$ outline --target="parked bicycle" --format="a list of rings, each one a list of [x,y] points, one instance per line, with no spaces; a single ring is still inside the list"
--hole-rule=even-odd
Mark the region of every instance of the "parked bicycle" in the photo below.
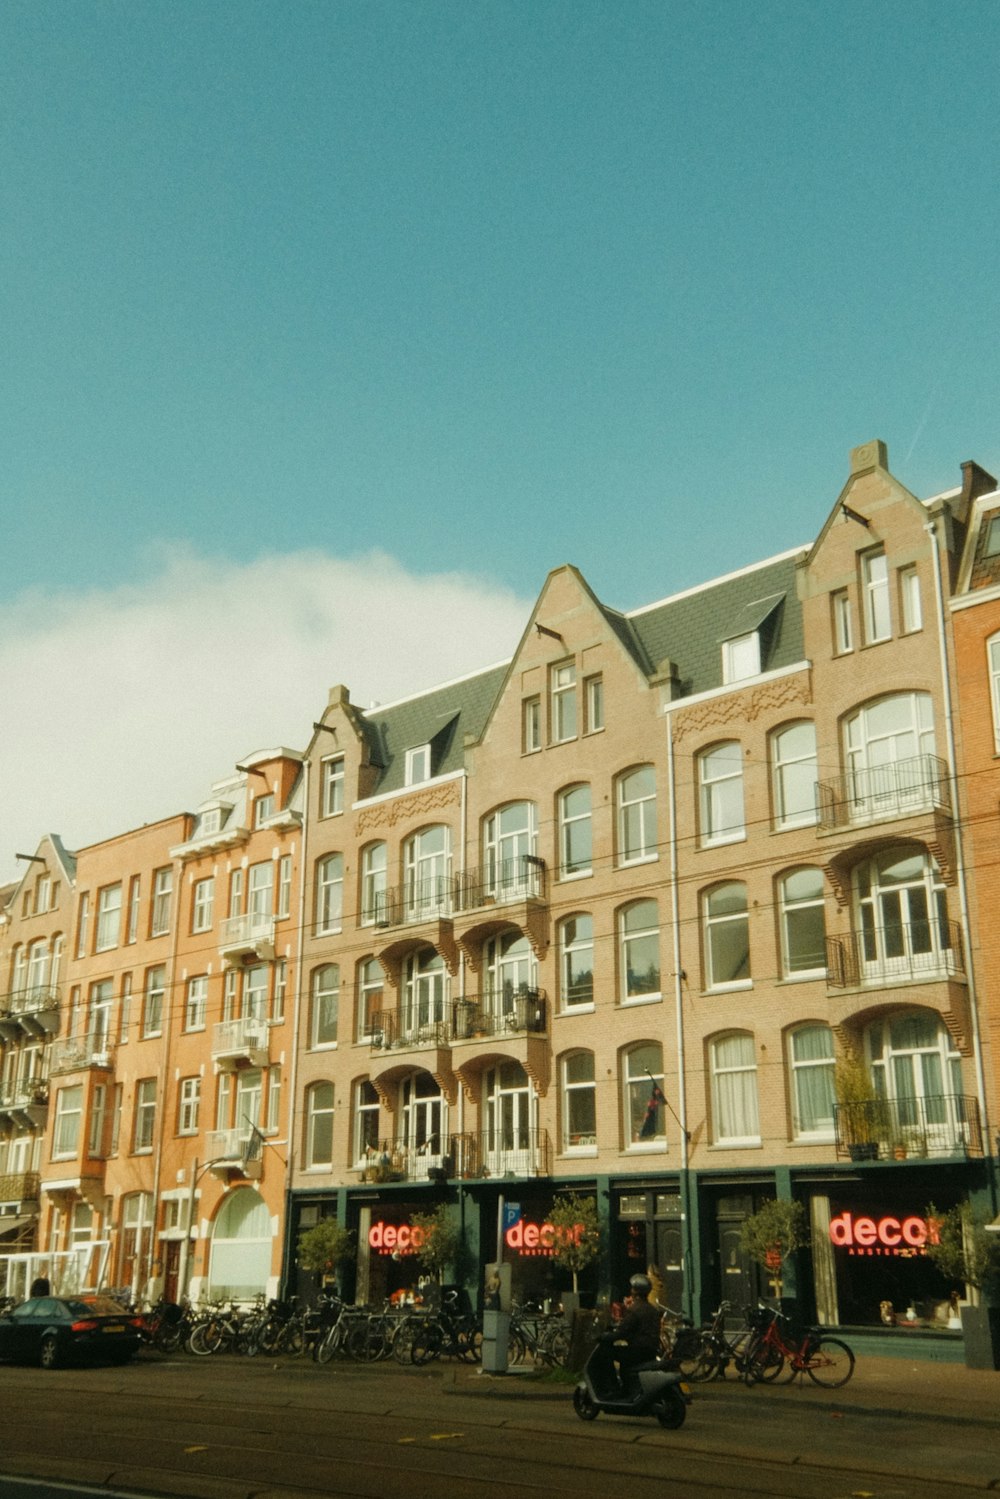
[[[784,1372],[788,1379],[807,1373],[814,1383],[825,1388],[839,1388],[848,1382],[854,1371],[855,1357],[848,1345],[818,1327],[798,1328],[782,1313],[761,1307],[755,1330],[748,1344],[743,1371],[743,1381],[749,1385],[768,1377],[778,1378]]]
[[[421,1319],[414,1333],[411,1344],[411,1362],[420,1365],[442,1356],[451,1356],[470,1363],[480,1361],[482,1353],[482,1326],[475,1313],[460,1310],[458,1292],[452,1291],[445,1294],[439,1311],[430,1313]]]
[[[545,1367],[565,1367],[570,1348],[570,1335],[563,1312],[547,1313],[541,1308],[531,1303],[520,1304],[515,1302],[512,1307],[508,1338],[508,1363],[518,1365],[525,1363],[529,1357],[538,1365]]]

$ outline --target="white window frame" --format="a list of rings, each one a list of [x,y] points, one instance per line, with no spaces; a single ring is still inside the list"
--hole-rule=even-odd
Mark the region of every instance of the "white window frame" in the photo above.
[[[628,1152],[663,1151],[667,1144],[665,1108],[663,1104],[657,1104],[657,1126],[655,1134],[643,1139],[640,1134],[655,1085],[664,1094],[663,1048],[658,1042],[646,1041],[631,1046],[622,1054],[622,1096],[624,1141]]]
[[[135,1104],[133,1122],[133,1135],[132,1154],[152,1154],[155,1136],[156,1096],[156,1077],[138,1079],[135,1085]]]
[[[83,1114],[83,1087],[79,1083],[57,1090],[55,1117],[53,1131],[52,1160],[73,1158],[78,1155]]]
[[[617,923],[618,930],[620,1002],[623,1006],[654,1002],[661,998],[661,970],[659,907],[655,898],[647,897],[627,904],[619,909]],[[649,990],[634,987],[629,975],[641,973],[630,965],[630,956],[637,943],[643,948],[651,946],[655,951],[657,988]],[[638,924],[640,916],[646,919],[644,924]],[[654,919],[651,923],[647,918],[652,914]]]
[[[755,1039],[750,1031],[732,1031],[712,1039],[709,1043],[710,1070],[713,1117],[713,1144],[720,1146],[755,1147],[761,1145],[759,1102]],[[723,1054],[728,1045],[731,1054]],[[739,1041],[738,1050],[732,1043]]]
[[[852,653],[854,649],[854,638],[853,617],[849,590],[843,589],[834,592],[831,596],[832,624],[835,655],[843,655]]]
[[[163,1031],[166,988],[166,965],[158,964],[147,969],[144,980],[142,1038],[156,1037],[162,1035]]]
[[[281,856],[278,863],[278,878],[276,915],[278,919],[287,919],[291,912],[292,856],[287,854]]]
[[[341,987],[339,966],[335,963],[325,963],[312,972],[310,987],[310,1008],[309,1045],[311,1050],[329,1050],[337,1047],[340,992]]]
[[[122,906],[122,883],[117,883],[98,890],[95,932],[95,952],[107,951],[118,945],[121,924]]]
[[[374,1023],[369,1023],[372,1017],[381,1013],[384,1008],[384,994],[386,979],[383,967],[376,957],[368,957],[359,963],[357,971],[357,995],[356,1038],[359,1043],[370,1042],[375,1028]],[[371,1007],[370,998],[377,992],[379,996],[379,1002],[376,1008]]]
[[[522,700],[522,753],[531,754],[539,752],[543,746],[541,699],[537,694]]]
[[[603,731],[605,727],[603,677],[602,673],[594,673],[584,678],[584,734],[591,734]]]
[[[379,1139],[380,1101],[377,1089],[370,1079],[364,1078],[355,1083],[353,1091],[354,1097],[352,1114],[353,1155],[356,1166],[362,1167],[370,1163],[371,1152],[377,1151]],[[370,1127],[374,1118],[374,1130]]]
[[[343,911],[343,854],[333,852],[318,860],[316,872],[316,934],[335,933],[341,930]]]
[[[813,866],[802,866],[783,875],[778,884],[783,976],[790,981],[826,977],[825,940],[825,906],[822,870]],[[822,939],[818,956],[819,961],[811,967],[793,967],[793,956],[797,943],[792,936],[793,928],[803,920],[810,923],[815,912],[819,913]],[[814,876],[819,888],[817,893],[797,895],[792,890],[792,883],[805,875]]]
[[[342,814],[344,810],[345,766],[345,758],[342,754],[323,758],[321,765],[321,817],[328,817]]]
[[[814,825],[818,819],[818,801],[816,790],[818,775],[818,758],[815,725],[811,720],[800,720],[777,729],[771,736],[771,751],[775,825],[779,830]],[[803,766],[813,768],[807,784],[811,783],[811,794],[805,797],[799,784]],[[808,749],[792,745],[793,736],[801,736],[803,730],[808,731]]]
[[[560,992],[561,1007],[564,1012],[575,1013],[594,1011],[594,939],[592,915],[587,911],[564,917],[559,924]],[[576,999],[571,997],[572,991],[579,981],[573,978],[574,967],[585,955],[589,955],[589,965],[590,979],[589,992],[586,998]],[[585,930],[581,933],[578,928],[585,923]]]
[[[562,880],[578,878],[591,875],[593,870],[592,793],[590,784],[584,782],[566,788],[558,794],[559,874]],[[578,844],[582,837],[586,849],[574,848],[574,840]]]
[[[899,569],[898,576],[901,630],[905,634],[916,633],[923,628],[923,615],[919,573],[916,563]]]
[[[150,925],[150,937],[165,936],[170,929],[173,882],[173,866],[166,866],[154,871]]]
[[[561,1066],[562,1090],[562,1151],[568,1155],[595,1155],[597,1150],[596,1065],[593,1050],[576,1050],[563,1057]],[[589,1100],[588,1128],[580,1128],[580,1119],[573,1120],[573,1100],[586,1095]],[[571,1076],[574,1068],[582,1067],[585,1072],[589,1063],[589,1076]]]
[[[654,861],[658,858],[657,837],[657,793],[655,769],[651,764],[634,767],[617,778],[616,784],[618,864],[622,867]]]
[[[366,845],[361,851],[361,926],[383,925],[388,915],[388,850],[386,842],[379,841]]]
[[[702,899],[702,911],[706,990],[710,992],[725,992],[752,987],[752,969],[750,955],[750,925],[747,887],[743,881],[725,881],[704,892]],[[739,925],[745,930],[747,955],[747,977],[729,978],[718,977],[715,972],[717,962],[716,935]],[[730,910],[713,910],[713,904],[726,894],[739,890],[743,893],[743,907]]]
[[[883,642],[891,638],[891,606],[887,558],[884,549],[880,548],[861,554],[862,589],[865,643],[869,645]]]
[[[750,679],[760,674],[761,668],[760,637],[758,630],[754,630],[722,642],[722,665],[723,683],[728,684]]]
[[[833,1034],[828,1024],[816,1022],[798,1025],[788,1033],[787,1047],[792,1113],[793,1139],[804,1141],[831,1141],[834,1137],[834,1118],[835,1096],[834,1086],[835,1054]],[[830,1116],[824,1115],[820,1123],[804,1122],[809,1112],[807,1090],[812,1091],[815,1086],[814,1079],[822,1073],[824,1079],[823,1090],[827,1095]],[[806,1037],[821,1034],[827,1044],[820,1055],[812,1056],[796,1056],[797,1044]]]
[[[202,1078],[198,1075],[181,1078],[178,1099],[178,1135],[184,1136],[195,1135],[199,1132],[199,1122]]]
[[[427,743],[407,749],[405,760],[405,784],[409,786],[421,784],[431,779],[432,769],[431,745]]]
[[[334,1150],[335,1091],[333,1081],[321,1079],[310,1084],[305,1091],[305,1142],[305,1157],[304,1168],[308,1171],[329,1171],[333,1168]]]
[[[204,1030],[206,1025],[208,996],[208,975],[199,975],[188,978],[185,1004],[184,1031],[197,1031]]]
[[[987,664],[993,720],[994,742],[996,751],[1000,755],[1000,632],[986,641]]]
[[[577,679],[575,661],[564,661],[550,667],[549,683],[550,695],[550,741],[554,744],[569,742],[577,738],[577,706],[576,695]]]
[[[716,846],[745,840],[746,833],[744,793],[743,748],[738,740],[730,740],[715,744],[697,755],[700,816],[699,841],[702,847]],[[734,820],[738,803],[738,820]]]
[[[203,933],[212,929],[214,914],[214,898],[215,876],[208,876],[195,881],[192,893],[192,933]]]

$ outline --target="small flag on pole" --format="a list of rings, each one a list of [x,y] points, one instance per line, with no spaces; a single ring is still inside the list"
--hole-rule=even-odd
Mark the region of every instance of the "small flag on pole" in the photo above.
[[[639,1138],[644,1140],[655,1137],[657,1133],[657,1112],[659,1107],[666,1104],[665,1096],[657,1083],[651,1079],[651,1091],[639,1133]]]
[[[265,1136],[254,1124],[247,1121],[249,1125],[249,1133],[243,1143],[242,1152],[242,1165],[245,1172],[248,1165],[261,1159],[266,1140]]]

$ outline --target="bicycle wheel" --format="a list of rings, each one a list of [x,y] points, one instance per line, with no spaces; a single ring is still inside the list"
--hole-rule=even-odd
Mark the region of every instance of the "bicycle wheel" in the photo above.
[[[414,1317],[404,1317],[397,1325],[392,1333],[391,1344],[391,1354],[396,1361],[402,1364],[412,1364],[412,1344],[418,1328],[418,1320]]]
[[[564,1323],[547,1331],[537,1350],[536,1359],[557,1368],[565,1367],[570,1348],[570,1334]]]
[[[293,1319],[284,1326],[283,1337],[279,1340],[278,1351],[292,1357],[298,1357],[304,1353],[306,1345],[304,1325],[297,1319]]]
[[[318,1363],[324,1365],[332,1360],[340,1342],[340,1333],[338,1324],[335,1324],[326,1330],[314,1347],[314,1360]]]
[[[444,1330],[438,1322],[428,1321],[416,1330],[411,1343],[411,1362],[416,1365],[423,1365],[440,1356],[445,1340]]]
[[[693,1382],[704,1382],[714,1377],[719,1370],[720,1352],[712,1337],[708,1336],[703,1341],[695,1354],[682,1357],[677,1361],[677,1366],[687,1379]]]
[[[850,1379],[854,1371],[855,1357],[848,1345],[835,1338],[821,1337],[811,1346],[805,1369],[815,1384],[827,1388],[840,1388]]]
[[[525,1362],[527,1355],[527,1346],[520,1332],[511,1330],[508,1337],[508,1350],[507,1359],[508,1365],[519,1365]]]
[[[224,1326],[220,1320],[213,1318],[200,1324],[194,1329],[188,1342],[188,1346],[191,1353],[200,1356],[209,1356],[218,1351],[224,1339]]]
[[[743,1380],[748,1386],[758,1382],[772,1382],[777,1379],[785,1365],[784,1355],[772,1344],[762,1341],[746,1353],[742,1374]]]
[[[456,1346],[461,1358],[466,1362],[473,1363],[481,1363],[482,1355],[483,1333],[481,1328],[475,1325],[458,1330],[456,1337]]]

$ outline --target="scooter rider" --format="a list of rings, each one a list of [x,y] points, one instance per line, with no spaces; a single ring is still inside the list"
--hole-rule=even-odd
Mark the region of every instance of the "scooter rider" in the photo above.
[[[651,1282],[645,1274],[635,1274],[630,1279],[631,1304],[615,1328],[605,1335],[608,1341],[616,1344],[625,1343],[626,1347],[615,1350],[621,1384],[627,1390],[634,1382],[630,1376],[635,1367],[657,1359],[661,1352],[660,1334],[661,1310],[650,1303]]]

